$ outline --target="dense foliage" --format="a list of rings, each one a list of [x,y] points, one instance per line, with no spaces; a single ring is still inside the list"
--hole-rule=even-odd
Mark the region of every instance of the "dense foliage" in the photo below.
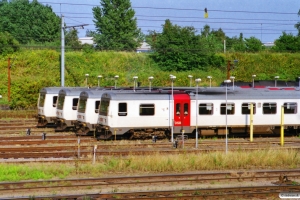
[[[132,9],[130,0],[101,0],[100,2],[101,6],[94,7],[93,12],[95,20],[94,20],[96,31],[93,35],[98,48],[106,50],[120,50],[135,51],[138,46],[140,46],[140,42],[142,41],[142,35],[141,30],[137,28],[137,19],[134,17],[136,12]]]
[[[173,74],[177,77],[173,86],[189,86],[189,80],[188,75],[192,75],[195,78],[202,78],[200,85],[201,87],[209,85],[209,79],[205,79],[209,75],[213,77],[212,81],[212,85],[217,86],[226,79],[226,64],[219,67],[215,67],[211,66],[206,70],[193,69],[188,71],[179,72],[174,70],[170,71],[161,71],[155,62],[151,59],[150,54],[115,52],[95,52],[91,51],[87,52],[71,52],[67,51],[65,55],[65,86],[86,86],[85,79],[85,74],[89,74],[88,86],[97,86],[98,82],[97,76],[102,74],[101,86],[109,87],[114,85],[114,75],[120,75],[116,86],[133,86],[133,76],[138,76],[138,81],[144,88],[149,86],[148,76],[153,76],[152,86],[170,86],[169,74]],[[55,86],[60,86],[60,52],[53,50],[24,50],[10,55],[13,59],[11,61],[11,101],[7,102],[7,83],[8,79],[7,72],[7,56],[0,58],[0,94],[4,97],[0,100],[0,104],[8,104],[13,108],[23,108],[36,107],[39,90],[44,87]],[[236,77],[236,81],[251,81],[252,74],[257,74],[256,80],[273,80],[275,76],[280,76],[280,80],[290,80],[295,81],[300,74],[300,54],[278,53],[273,53],[263,52],[261,53],[236,53],[216,54],[216,56],[221,56],[228,60],[239,60],[238,64],[231,74]],[[194,80],[192,85],[195,86]]]
[[[151,32],[148,41],[151,45],[153,52],[152,56],[155,62],[159,65],[162,70],[167,71],[184,71],[196,69],[201,70],[206,70],[208,66],[221,66],[224,62],[224,58],[216,55],[215,54],[217,48],[214,35],[204,36],[196,35],[196,30],[192,27],[181,27],[177,25],[173,25],[170,20],[166,20],[163,26],[163,31],[159,34],[155,32]]]
[[[17,51],[20,47],[19,43],[12,35],[7,32],[3,32],[2,34],[0,31],[0,55],[5,55],[13,53]]]
[[[51,42],[59,38],[60,30],[60,18],[57,16],[55,14],[50,6],[45,6],[40,3],[36,0],[28,1],[30,0],[13,0],[9,1],[5,0],[0,0],[0,32],[8,32],[18,41],[22,44],[30,43],[30,41],[41,42]]]
[[[292,52],[290,53],[299,52],[300,50],[300,36],[294,36],[291,34],[287,34],[286,32],[282,32],[284,33],[275,41],[275,45],[273,49],[276,51],[281,52]]]

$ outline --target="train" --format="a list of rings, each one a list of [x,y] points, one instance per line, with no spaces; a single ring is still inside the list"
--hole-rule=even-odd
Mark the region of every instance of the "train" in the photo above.
[[[299,134],[300,128],[300,114],[298,110],[298,105],[300,102],[300,92],[299,88],[291,87],[282,88],[276,87],[254,88],[229,87],[201,88],[194,88],[190,89],[174,91],[167,90],[165,91],[156,91],[144,93],[119,93],[107,92],[103,93],[100,102],[98,121],[96,127],[96,133],[99,139],[108,139],[115,136],[125,136],[132,139],[137,138],[148,138],[154,136],[161,138],[165,137],[170,138],[177,134],[195,135],[196,129],[199,137],[209,135],[222,136],[226,134],[250,134],[250,109],[253,105],[253,134],[279,134],[281,125],[281,117],[284,116],[284,133]]]
[[[90,110],[90,106],[94,103],[96,103],[94,106],[98,107],[101,97],[102,91],[111,91],[128,92],[133,91],[133,88],[127,87],[113,88],[115,87],[107,87],[103,88],[97,87],[90,88],[86,87],[46,87],[41,89],[39,95],[37,109],[38,107],[38,120],[37,127],[42,128],[48,126],[54,127],[56,131],[62,131],[75,130],[76,135],[86,135],[90,132],[93,132],[94,128],[93,127],[97,120],[97,114],[95,117],[95,109]],[[141,87],[134,89],[136,92],[141,91],[147,91],[150,89]],[[76,110],[79,105],[79,111]]]
[[[284,110],[284,123],[285,133],[299,134],[300,115],[297,109],[300,95],[298,87],[262,87],[254,88],[241,86],[242,87],[178,87],[134,88],[118,88],[52,87],[41,89],[38,104],[38,127],[43,127],[48,123],[54,124],[57,131],[73,130],[76,135],[85,135],[94,134],[100,139],[109,139],[114,136],[119,136],[132,139],[138,138],[142,139],[154,136],[161,138],[170,138],[174,135],[183,133],[194,136],[197,130],[199,137],[207,135],[221,136],[226,134],[226,126],[228,126],[228,134],[249,134],[250,120],[250,104],[253,104],[253,114],[254,134],[278,134],[280,129],[280,105]],[[225,97],[228,102],[226,107]]]

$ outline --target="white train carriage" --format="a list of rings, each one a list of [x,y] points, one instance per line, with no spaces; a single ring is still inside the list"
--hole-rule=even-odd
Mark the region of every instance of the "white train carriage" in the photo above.
[[[158,137],[165,137],[165,135],[170,135],[170,127],[172,123],[170,106],[172,102],[172,95],[167,91],[162,92],[134,93],[104,93],[101,99],[97,130],[97,134],[100,136],[99,139],[106,139],[114,135],[122,135],[124,134],[130,138],[146,138],[154,135]],[[179,94],[174,94],[174,96],[181,96],[187,94],[174,91]]]
[[[226,105],[226,91],[224,87],[220,89],[224,91],[217,94],[216,92],[201,88],[198,93],[198,97],[194,94],[190,95],[191,101],[192,113],[191,124],[190,129],[186,132],[193,132],[197,126],[198,128],[198,133],[202,135],[225,135],[226,131],[226,124],[228,127],[228,133],[236,134],[241,133],[250,134],[250,111],[251,103],[253,106],[253,134],[275,134],[280,132],[281,114],[281,107],[284,106],[284,121],[285,131],[288,133],[295,134],[299,132],[300,114],[298,110],[298,106],[300,102],[300,91],[296,88],[287,88],[243,89],[237,88],[233,91],[232,88],[228,88],[227,97],[227,108]],[[198,102],[198,109],[196,105]]]
[[[249,133],[250,117],[250,104],[253,103],[253,122],[255,134],[270,133],[279,133],[281,114],[281,105],[284,109],[284,119],[285,131],[288,133],[298,133],[299,129],[300,115],[298,111],[300,92],[298,88],[271,88],[257,89],[227,88],[227,96],[225,87],[221,88],[202,88],[197,91],[193,91],[179,92],[175,92],[172,98],[171,92],[142,94],[140,93],[122,94],[104,93],[101,99],[97,130],[97,134],[100,135],[99,139],[105,139],[114,135],[121,135],[125,134],[132,138],[136,137],[143,138],[148,137],[153,135],[160,136],[164,135],[168,137],[173,128],[174,134],[178,134],[183,130],[188,134],[195,133],[197,126],[199,135],[225,135],[226,125],[228,128],[228,134]],[[226,95],[227,97],[227,107],[226,104]]]
[[[108,92],[105,90],[92,90],[88,91],[84,91],[80,93],[78,108],[77,116],[77,120],[75,124],[75,134],[78,135],[86,135],[90,132],[91,132],[95,131],[95,127],[97,123],[98,117],[98,113],[100,102],[101,97],[104,92]]]
[[[94,90],[84,91],[80,93],[78,108],[77,116],[77,120],[75,124],[75,134],[78,135],[86,135],[89,133],[94,133],[95,135],[95,126],[97,125],[98,117],[98,111],[102,94],[106,92],[121,93],[131,93],[134,91],[130,88],[124,88],[114,89],[104,88],[101,90]],[[146,91],[142,88],[138,88],[136,92],[144,92]]]
[[[64,88],[59,91],[57,103],[56,116],[56,126],[55,130],[58,131],[64,131],[74,127],[74,123],[76,122],[77,118],[77,107],[79,99],[79,96],[82,91],[90,90],[89,88],[83,87],[79,87],[75,88]]]
[[[38,101],[38,106],[37,104],[38,110],[38,122],[37,127],[44,127],[48,125],[54,124],[56,120],[56,107],[58,95],[59,91],[64,88],[62,87],[45,87],[40,90]]]

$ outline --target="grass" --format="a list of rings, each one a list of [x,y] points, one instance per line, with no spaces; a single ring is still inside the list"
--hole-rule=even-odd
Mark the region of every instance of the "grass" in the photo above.
[[[30,119],[34,118],[37,114],[37,110],[0,110],[0,118],[1,120],[10,121],[15,119],[18,118],[26,119]]]
[[[124,158],[116,157],[104,157],[95,164],[82,163],[79,161],[74,164],[74,162],[66,163],[40,163],[10,164],[0,163],[0,181],[40,180],[41,179],[61,179],[77,177],[95,177],[120,174],[126,174],[161,173],[167,173],[193,171],[206,170],[226,170],[249,169],[292,169],[299,168],[300,164],[300,156],[298,156],[298,152],[294,150],[258,150],[260,151],[244,152],[228,152],[228,154],[224,154],[223,152],[218,152],[203,154],[162,155],[158,153],[156,155],[142,156],[129,156]]]

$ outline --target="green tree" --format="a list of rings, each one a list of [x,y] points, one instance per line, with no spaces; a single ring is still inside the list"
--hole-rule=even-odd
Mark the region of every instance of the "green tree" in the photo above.
[[[58,39],[59,41],[60,27],[60,18],[53,12],[51,7],[47,5],[45,6],[41,4],[36,0],[28,1],[30,0],[13,0],[9,1],[5,0],[0,0],[0,32],[7,31],[22,44],[26,44],[32,41],[39,42],[52,42]]]
[[[245,44],[247,53],[248,52],[258,52],[262,50],[263,49],[263,45],[261,41],[258,39],[254,37],[249,37],[251,38],[245,38]]]
[[[300,50],[299,47],[300,44],[299,37],[296,37],[291,34],[292,33],[288,34],[286,32],[282,32],[284,33],[278,38],[280,39],[275,40],[275,47],[274,45],[273,50],[281,52],[296,52]]]
[[[300,37],[300,23],[299,21],[296,25],[295,23],[295,27],[298,31],[298,37]],[[298,15],[299,17],[300,15],[300,10],[299,8]]]
[[[71,29],[66,31],[65,32],[65,43],[67,47],[71,47],[74,50],[78,50],[80,49],[82,45],[80,43],[78,39],[78,32],[75,28],[75,30]]]
[[[245,42],[243,36],[243,35],[241,32],[238,39],[236,36],[235,36],[231,38],[227,37],[226,38],[226,47],[227,51],[232,52],[244,52],[246,51],[246,47]]]
[[[19,43],[12,35],[7,32],[1,33],[0,31],[0,54],[5,55],[18,51],[19,49],[20,48]]]
[[[143,36],[140,29],[137,28],[137,19],[134,17],[136,12],[132,9],[130,0],[101,0],[100,3],[101,6],[94,7],[93,9],[94,21],[96,29],[94,36],[94,40],[96,43],[98,48],[102,49],[121,50],[134,51],[139,46],[143,39]]]
[[[162,33],[158,34],[155,32],[151,32],[147,38],[154,51],[152,57],[162,70],[169,71],[184,71],[196,69],[200,69],[205,70],[210,65],[220,65],[223,59],[215,55],[214,39],[214,35],[208,35],[207,37],[203,37],[199,35],[196,35],[196,31],[194,27],[181,27],[177,25],[173,25],[170,20],[166,20],[164,25]]]

